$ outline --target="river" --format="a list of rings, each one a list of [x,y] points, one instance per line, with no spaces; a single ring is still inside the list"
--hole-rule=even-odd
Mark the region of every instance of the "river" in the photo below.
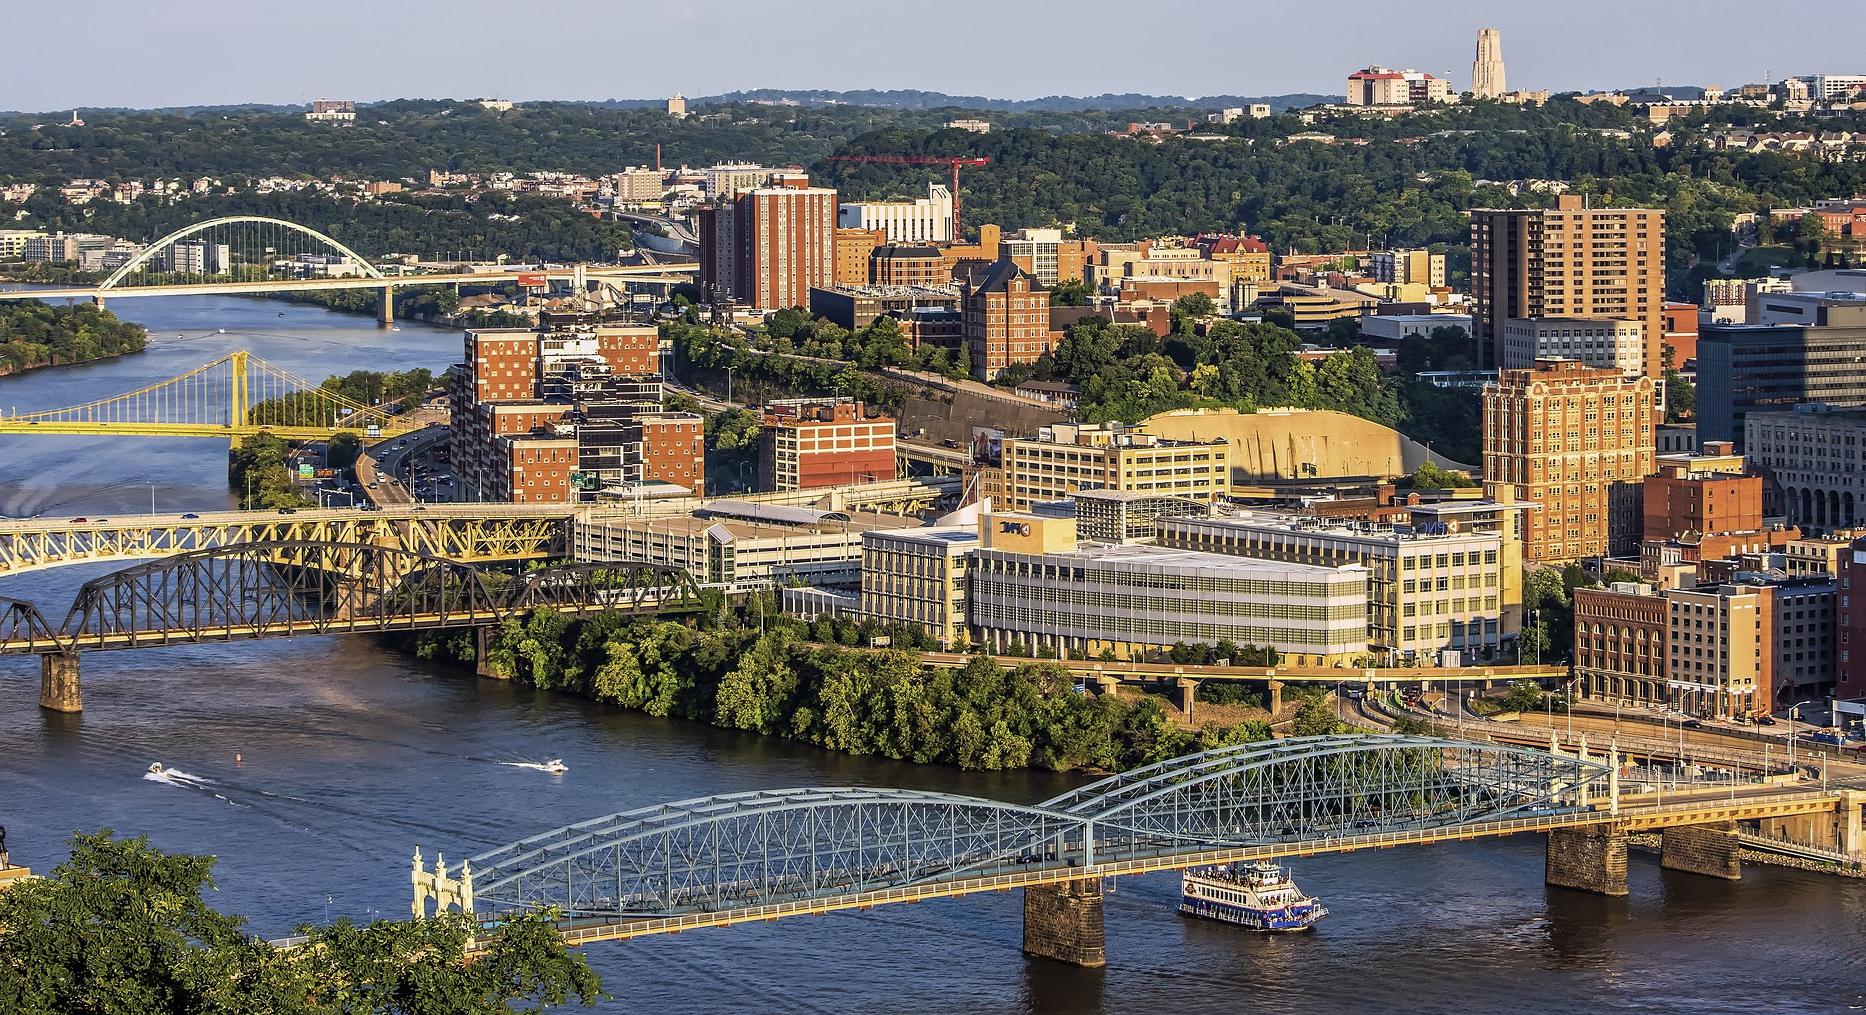
[[[1291,1012],[1829,1012],[1866,1007],[1866,883],[1751,865],[1736,884],[1659,870],[1654,857],[1634,854],[1631,897],[1610,900],[1543,886],[1541,838],[1521,838],[1298,861],[1295,875],[1333,911],[1313,935],[1269,939],[1179,917],[1173,876],[1122,879],[1107,900],[1109,967],[1090,972],[1021,956],[1021,898],[993,895],[594,946],[588,956],[616,998],[601,1010],[657,1012]],[[453,859],[557,825],[651,803],[728,791],[816,784],[874,784],[1036,801],[1071,783],[1058,775],[966,773],[865,759],[619,711],[434,668],[381,651],[364,639],[301,640],[97,654],[84,658],[86,711],[75,717],[40,712],[32,660],[0,659],[0,811],[15,861],[44,870],[59,861],[70,832],[108,827],[170,849],[218,856],[216,906],[248,916],[256,932],[281,935],[301,921],[407,915],[409,857],[416,844]],[[151,329],[149,351],[119,360],[0,379],[0,406],[48,407],[116,394],[243,348],[311,380],[357,368],[445,367],[460,347],[454,332],[411,324],[383,333],[365,318],[251,299],[120,300],[112,308]],[[89,515],[147,509],[151,481],[161,512],[228,507],[222,442],[215,441],[0,437],[0,513]],[[35,599],[60,614],[78,583],[108,568],[91,565],[0,579],[0,594]],[[199,778],[192,786],[144,779],[156,759]],[[561,755],[572,768],[559,778],[511,764]]]

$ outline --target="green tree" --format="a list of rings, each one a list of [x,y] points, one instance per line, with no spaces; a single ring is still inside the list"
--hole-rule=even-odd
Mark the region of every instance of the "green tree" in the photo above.
[[[1447,470],[1430,461],[1425,461],[1409,477],[1410,483],[1413,487],[1421,489],[1470,488],[1478,486],[1467,474]]]
[[[1067,279],[1059,281],[1057,285],[1050,289],[1050,300],[1052,305],[1063,306],[1088,306],[1094,294],[1092,289],[1084,279]]]
[[[283,952],[246,933],[242,919],[209,908],[202,893],[213,890],[211,857],[162,853],[141,837],[119,840],[106,831],[73,837],[71,856],[45,879],[16,883],[0,896],[0,1009],[14,1015],[208,1015],[284,1012],[335,1015],[369,1012],[391,1015],[499,1015],[516,1010],[539,1011],[575,1000],[590,1005],[602,996],[599,979],[579,955],[569,952],[545,915],[507,924],[471,964],[463,960],[475,924],[461,913],[423,921],[299,928],[309,939],[297,949]]]

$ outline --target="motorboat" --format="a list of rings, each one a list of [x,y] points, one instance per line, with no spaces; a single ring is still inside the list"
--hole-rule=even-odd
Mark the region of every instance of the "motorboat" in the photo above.
[[[543,770],[551,774],[562,774],[568,771],[568,766],[560,759],[553,758],[545,761],[542,766]]]
[[[152,762],[147,769],[148,773],[159,776],[166,774],[166,767],[160,762]]]

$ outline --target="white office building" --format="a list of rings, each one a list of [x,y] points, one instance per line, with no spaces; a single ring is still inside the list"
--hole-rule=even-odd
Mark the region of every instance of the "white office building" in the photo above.
[[[839,205],[838,227],[854,229],[881,229],[887,232],[889,244],[920,243],[946,243],[952,241],[953,197],[949,187],[929,182],[927,198],[913,200],[843,203]]]
[[[1545,317],[1507,319],[1504,324],[1504,369],[1528,369],[1541,359],[1564,359],[1578,361],[1592,367],[1618,370],[1625,376],[1634,377],[1644,373],[1644,330],[1640,321],[1598,318]]]

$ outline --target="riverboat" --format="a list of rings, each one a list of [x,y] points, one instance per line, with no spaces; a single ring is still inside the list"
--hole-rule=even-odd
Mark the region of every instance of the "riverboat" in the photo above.
[[[1316,898],[1304,894],[1279,865],[1263,861],[1248,864],[1235,864],[1189,869],[1183,872],[1181,912],[1193,916],[1232,924],[1266,932],[1291,932],[1309,930],[1329,912]]]

